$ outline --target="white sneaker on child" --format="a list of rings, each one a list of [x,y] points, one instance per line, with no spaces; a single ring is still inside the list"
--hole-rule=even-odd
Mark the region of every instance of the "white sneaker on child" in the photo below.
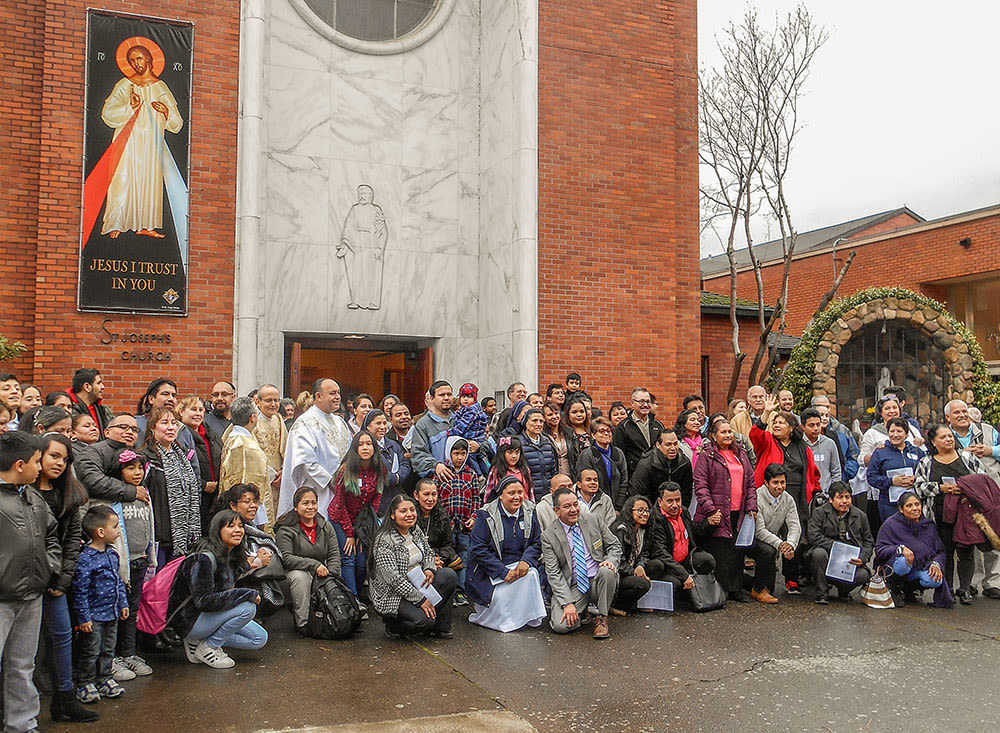
[[[135,679],[136,673],[128,667],[122,657],[114,657],[112,665],[112,677],[117,682],[129,681]]]
[[[152,674],[153,670],[146,662],[144,659],[136,655],[132,655],[127,657],[122,658],[123,664],[137,676],[147,676]]]

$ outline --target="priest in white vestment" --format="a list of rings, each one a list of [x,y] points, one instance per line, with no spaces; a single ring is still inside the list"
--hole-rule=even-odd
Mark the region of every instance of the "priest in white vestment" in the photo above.
[[[340,389],[338,384],[330,379],[323,379],[314,386],[314,404],[295,421],[289,431],[286,446],[277,511],[279,517],[292,508],[294,492],[301,487],[308,486],[316,490],[320,515],[325,517],[332,497],[332,489],[329,485],[350,445],[351,435],[346,423],[339,415],[334,414],[340,405]]]

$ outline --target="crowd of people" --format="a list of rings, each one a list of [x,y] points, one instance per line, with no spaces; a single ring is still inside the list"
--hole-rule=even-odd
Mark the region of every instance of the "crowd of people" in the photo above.
[[[457,608],[474,624],[506,633],[543,624],[560,635],[591,624],[594,639],[608,639],[611,617],[651,610],[644,600],[657,583],[670,590],[675,609],[698,608],[697,578],[718,584],[729,602],[773,604],[806,592],[820,605],[844,599],[874,578],[886,580],[895,606],[918,602],[928,590],[936,607],[974,603],[976,563],[983,563],[982,596],[1000,599],[1000,434],[961,399],[947,402],[944,423],[921,426],[906,414],[903,389],[885,389],[870,429],[859,435],[834,417],[829,397],[818,394],[797,414],[792,393],[753,386],[724,413],[708,414],[702,396],[687,396],[671,424],[649,390],[638,388],[603,414],[583,388],[579,373],[530,395],[523,382],[510,385],[503,411],[492,396],[480,400],[475,384],[431,383],[417,414],[396,395],[355,395],[344,402],[337,381],[322,378],[293,402],[268,383],[242,398],[228,380],[215,383],[209,397],[182,396],[171,378],[152,380],[132,411],[107,409],[99,370],[78,369],[67,390],[48,393],[0,373],[0,646],[3,650],[5,729],[33,731],[41,703],[32,678],[39,638],[44,638],[52,684],[53,719],[96,720],[92,703],[124,694],[122,682],[154,673],[138,645],[165,651],[180,646],[190,662],[218,669],[235,665],[227,649],[261,649],[269,640],[263,619],[288,612],[299,632],[307,636],[312,591],[324,578],[341,580],[365,619],[377,615],[390,639],[419,633],[452,639]],[[162,625],[142,620],[154,588],[167,588]]]

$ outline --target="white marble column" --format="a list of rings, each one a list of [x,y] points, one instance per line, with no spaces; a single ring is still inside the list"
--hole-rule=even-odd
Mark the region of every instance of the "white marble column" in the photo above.
[[[240,395],[257,385],[259,307],[261,302],[259,283],[261,278],[261,197],[259,188],[263,144],[264,86],[264,64],[266,37],[265,22],[266,0],[243,0],[241,22],[240,90],[237,210],[237,263],[234,362],[235,381]]]

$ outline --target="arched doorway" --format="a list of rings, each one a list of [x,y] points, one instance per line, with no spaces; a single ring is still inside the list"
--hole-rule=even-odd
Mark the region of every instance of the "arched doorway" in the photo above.
[[[867,409],[873,406],[881,389],[891,385],[904,387],[908,393],[907,412],[924,423],[943,417],[943,406],[947,400],[954,397],[972,401],[973,359],[963,336],[956,331],[947,313],[908,298],[885,297],[863,302],[840,315],[821,336],[816,351],[812,385],[814,393],[826,394],[837,407],[837,417],[847,423],[863,418]]]
[[[946,395],[946,363],[942,352],[931,339],[925,337],[907,321],[896,319],[867,324],[855,333],[842,349],[836,371],[837,389],[837,415],[861,415],[870,407],[891,387],[903,387],[908,398],[907,412],[922,424],[942,418]]]

